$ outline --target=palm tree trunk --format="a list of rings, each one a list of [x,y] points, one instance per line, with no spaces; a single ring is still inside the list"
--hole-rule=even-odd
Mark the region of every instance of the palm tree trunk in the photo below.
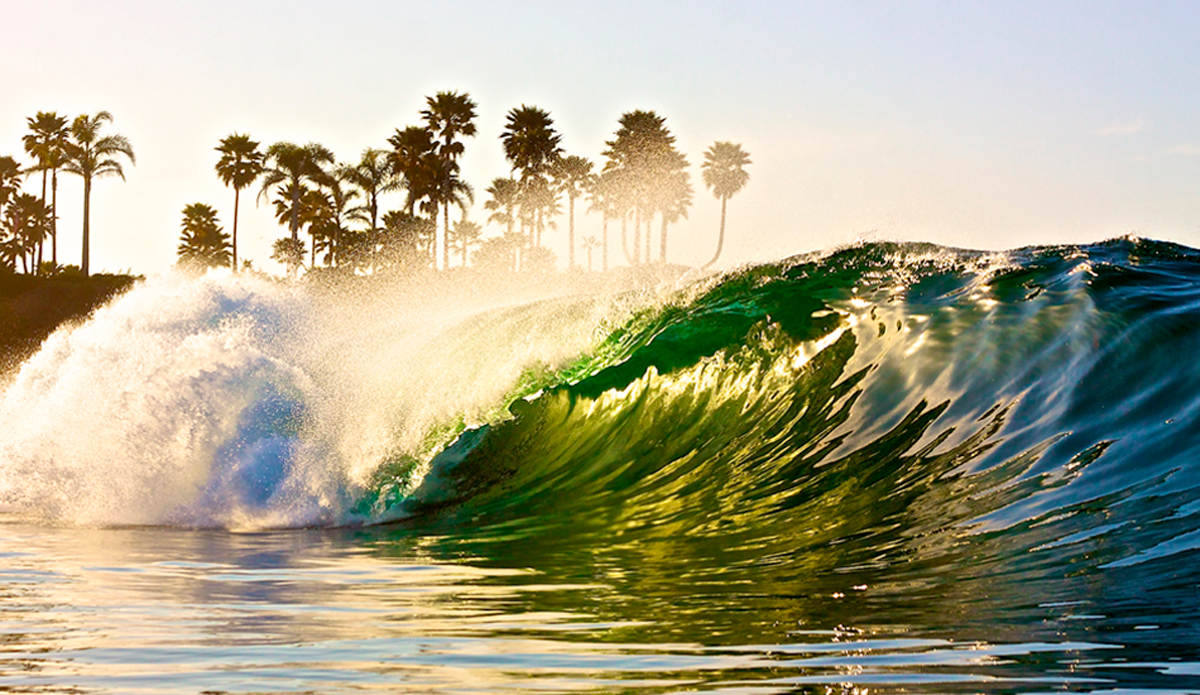
[[[627,214],[623,214],[621,220],[621,229],[622,251],[627,263],[631,266],[635,264],[634,261],[629,252],[627,237]]]
[[[443,217],[444,218],[443,241],[443,269],[449,270],[449,238],[450,232],[449,219],[450,203],[446,202]]]
[[[574,216],[574,203],[575,199],[574,195],[569,195],[569,231],[568,235],[569,239],[569,270],[573,272],[575,265]]]
[[[84,277],[89,277],[89,253],[90,231],[89,225],[90,213],[90,200],[91,180],[91,176],[84,176],[84,183],[83,229],[82,239],[81,270]]]
[[[726,209],[727,197],[722,197],[722,203],[720,223],[718,243],[716,252],[711,260],[701,268],[706,269],[715,263],[718,259],[722,251],[726,217]]]
[[[238,214],[240,189],[235,186],[235,206],[233,222],[232,241],[232,270],[236,273],[238,269],[237,247],[238,231]]]
[[[52,172],[52,188],[51,218],[52,258],[52,262],[57,268],[57,211],[56,207],[57,193],[57,167]]]
[[[667,261],[667,249],[668,227],[668,223],[666,215],[662,215],[661,227],[660,250],[660,261],[665,264]]]
[[[602,212],[602,268],[606,273],[608,270],[608,226],[609,218],[606,212]]]
[[[44,235],[38,244],[37,258],[37,262],[35,266],[35,274],[40,274],[43,257],[43,252],[45,244],[45,238]],[[47,172],[43,167],[43,175],[41,191],[41,200],[44,208],[46,204]]]
[[[652,215],[648,215],[645,224],[645,255],[644,257],[647,264],[652,263]]]
[[[291,197],[292,206],[291,207],[289,225],[289,231],[294,242],[299,241],[298,235],[299,219],[298,221],[300,185],[298,181],[294,181],[292,186]]]
[[[640,264],[641,260],[641,250],[642,246],[641,237],[641,210],[635,207],[634,216],[634,227],[633,244],[634,248],[633,259],[634,264]]]

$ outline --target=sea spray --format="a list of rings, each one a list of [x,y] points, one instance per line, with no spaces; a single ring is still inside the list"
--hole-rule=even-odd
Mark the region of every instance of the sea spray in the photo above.
[[[559,287],[538,293],[433,279],[428,286],[365,279],[350,290],[313,283],[293,284],[219,272],[197,277],[171,273],[150,279],[79,325],[57,331],[19,372],[0,400],[0,502],[11,511],[58,522],[89,525],[161,524],[239,528],[286,527],[379,521],[353,506],[386,463],[405,462],[405,470],[389,469],[393,486],[417,484],[423,462],[462,428],[505,416],[505,401],[539,385],[521,375],[549,373],[599,340],[597,328],[618,322],[639,295],[604,292],[568,295]]]

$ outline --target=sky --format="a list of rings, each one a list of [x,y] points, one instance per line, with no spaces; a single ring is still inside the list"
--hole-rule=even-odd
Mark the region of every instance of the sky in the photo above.
[[[769,260],[863,240],[911,240],[982,249],[1097,241],[1128,233],[1200,246],[1200,2],[979,2],[623,1],[586,3],[442,0],[438,2],[368,1],[0,0],[0,153],[28,162],[20,139],[36,112],[113,114],[104,131],[128,136],[138,159],[125,178],[99,180],[92,191],[92,271],[157,273],[174,263],[182,209],[194,201],[214,205],[227,229],[232,221],[233,193],[215,175],[217,141],[237,131],[267,144],[282,140],[323,143],[343,161],[354,161],[366,147],[383,147],[395,129],[417,124],[426,97],[442,91],[468,92],[478,105],[478,135],[466,141],[462,175],[477,191],[471,219],[485,223],[484,190],[494,177],[509,175],[499,139],[507,111],[524,104],[549,110],[569,152],[600,162],[622,112],[644,108],[662,115],[689,160],[695,197],[687,219],[671,229],[670,261],[699,266],[715,251],[720,205],[699,180],[704,150],[716,141],[739,142],[752,158],[748,186],[730,201],[724,265]],[[239,220],[240,256],[270,271],[269,243],[286,234],[265,205],[244,194]],[[60,179],[60,263],[79,263],[82,183],[74,176]],[[562,262],[566,259],[565,220],[547,240]],[[586,214],[578,219],[578,236],[599,235],[600,217]],[[401,207],[401,193],[384,206]]]

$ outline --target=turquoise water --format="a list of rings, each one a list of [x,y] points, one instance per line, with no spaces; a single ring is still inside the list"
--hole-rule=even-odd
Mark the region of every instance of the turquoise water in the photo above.
[[[55,336],[9,385],[0,404],[6,435],[0,449],[0,650],[0,690],[52,692],[1022,692],[1200,692],[1200,426],[1200,252],[1151,240],[1121,239],[1100,244],[983,254],[922,245],[867,245],[672,285],[667,291],[592,292],[405,318],[363,302],[348,314],[341,301],[229,278],[147,283],[74,332]]]

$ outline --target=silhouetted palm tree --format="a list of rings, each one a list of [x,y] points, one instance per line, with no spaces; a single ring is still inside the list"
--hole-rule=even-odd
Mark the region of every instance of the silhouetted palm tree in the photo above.
[[[48,208],[37,196],[23,193],[11,197],[0,220],[0,226],[5,266],[15,265],[15,259],[20,258],[23,270],[27,274],[36,272],[39,247],[50,229]]]
[[[591,273],[593,269],[593,249],[599,246],[600,242],[593,236],[587,236],[582,239],[582,244],[586,252],[587,258],[587,268],[589,273]]]
[[[728,142],[716,142],[705,152],[704,161],[701,166],[703,180],[706,187],[712,189],[714,196],[721,200],[720,229],[717,248],[713,258],[702,267],[706,268],[716,263],[722,251],[725,229],[727,200],[741,190],[750,178],[744,167],[752,163],[747,153],[741,149],[741,145]]]
[[[124,180],[124,170],[116,155],[124,155],[132,164],[136,164],[134,152],[127,138],[121,135],[100,136],[99,132],[104,122],[113,120],[110,113],[102,111],[93,116],[81,115],[74,120],[71,127],[71,139],[66,143],[63,170],[82,177],[84,185],[83,221],[81,270],[85,278],[89,273],[90,239],[90,199],[92,179],[107,176],[118,176]]]
[[[514,172],[521,173],[518,179],[521,189],[522,221],[532,220],[535,226],[534,244],[539,244],[547,207],[553,205],[554,197],[550,191],[547,177],[561,155],[561,136],[553,127],[553,122],[548,112],[540,108],[523,105],[511,110],[507,115],[506,125],[501,137],[505,154]]]
[[[383,268],[429,268],[432,264],[436,233],[436,224],[428,219],[399,210],[386,212],[381,218],[384,242],[381,252]]]
[[[334,163],[334,156],[328,148],[314,142],[303,146],[282,140],[270,146],[266,151],[263,174],[263,181],[260,198],[273,187],[282,192],[286,192],[290,199],[289,216],[290,239],[299,244],[300,211],[301,213],[300,196],[306,188],[305,183],[323,184],[328,176],[323,166]]]
[[[642,225],[646,226],[644,241],[645,261],[650,261],[650,224],[653,214],[675,209],[676,220],[690,202],[690,187],[687,183],[687,160],[674,146],[675,138],[665,126],[665,119],[651,111],[636,110],[621,115],[614,140],[606,142],[607,148],[603,153],[608,160],[603,170],[614,175],[613,183],[618,199],[626,199],[635,214],[634,251],[630,260],[635,263],[641,262],[643,251]],[[671,181],[678,181],[682,177],[683,186],[671,185]],[[623,210],[623,225],[626,214]]]
[[[595,177],[594,182],[589,191],[590,210],[600,212],[602,216],[602,234],[600,242],[602,264],[602,271],[607,272],[609,267],[608,260],[608,225],[609,221],[622,215],[617,199],[617,192],[613,182],[614,172],[605,171]]]
[[[259,143],[250,139],[249,136],[235,133],[221,140],[216,150],[222,154],[216,166],[216,171],[225,185],[235,187],[235,204],[231,245],[231,262],[234,272],[238,270],[237,244],[238,240],[238,218],[240,198],[240,190],[252,184],[263,172],[264,154],[258,150]]]
[[[351,185],[343,185],[348,183],[345,175],[348,169],[341,167],[324,184],[324,194],[320,196],[318,206],[313,212],[314,221],[310,226],[310,232],[313,236],[314,252],[318,249],[318,241],[325,252],[325,266],[342,266],[344,259],[344,253],[348,247],[353,245],[350,234],[356,234],[347,228],[346,223],[355,216],[353,202],[360,193]]]
[[[511,236],[513,232],[513,225],[516,219],[516,207],[519,201],[519,185],[514,179],[497,177],[485,191],[492,197],[484,203],[484,208],[492,212],[488,219],[489,222],[497,222],[506,226],[505,234]]]
[[[661,217],[660,254],[660,262],[667,263],[667,254],[668,225],[687,218],[687,211],[693,200],[693,189],[690,183],[690,177],[686,171],[678,170],[668,175],[661,181],[657,194],[656,206]]]
[[[438,211],[444,211],[445,224],[449,225],[449,210],[452,205],[459,207],[465,216],[468,206],[474,199],[474,193],[471,186],[459,178],[457,164],[449,160],[438,157],[429,162],[434,185],[427,195],[425,211],[429,212],[432,220],[436,221]],[[442,243],[443,256],[441,268],[448,268],[448,239],[443,236]],[[435,267],[437,266],[435,249]]]
[[[328,203],[327,196],[322,190],[303,185],[297,187],[290,185],[281,191],[273,202],[276,218],[281,224],[285,222],[290,223],[294,220],[298,230],[306,227],[310,235],[314,236],[309,267],[314,267],[317,249],[317,237],[323,233],[320,226],[324,220]],[[299,240],[298,231],[294,242],[304,249],[304,242]]]
[[[439,180],[439,204],[444,205],[444,223],[442,240],[443,254],[443,267],[449,267],[448,235],[450,230],[448,200],[457,185],[452,179],[457,177],[459,169],[457,161],[464,150],[464,145],[457,138],[474,136],[476,132],[474,121],[476,117],[475,104],[466,93],[440,92],[435,96],[426,98],[427,107],[421,114],[434,138],[440,142],[437,153],[444,163]]]
[[[473,222],[463,219],[456,224],[451,231],[449,242],[452,247],[461,253],[461,262],[463,268],[467,267],[470,248],[479,245],[482,230],[480,226]]]
[[[23,137],[25,151],[37,160],[36,170],[42,171],[42,185],[41,198],[44,205],[47,201],[46,195],[47,172],[50,172],[51,196],[49,205],[50,215],[51,262],[57,266],[56,202],[57,196],[57,171],[62,167],[65,157],[67,144],[70,134],[67,124],[67,118],[58,116],[56,112],[38,112],[35,117],[27,117],[27,123],[31,131]]]
[[[576,198],[589,190],[594,182],[595,176],[592,172],[593,164],[584,157],[573,155],[561,159],[553,169],[554,180],[558,190],[566,194],[569,202],[568,207],[568,238],[569,246],[568,269],[573,270],[575,266],[575,238],[574,211]]]
[[[183,209],[182,231],[177,252],[179,265],[194,270],[204,270],[210,268],[223,267],[230,265],[232,245],[230,237],[219,225],[216,216],[216,212],[211,206],[201,203],[193,203]]]
[[[2,208],[12,196],[16,194],[20,187],[20,179],[22,172],[21,168],[18,162],[10,156],[4,156],[0,158],[0,208]]]
[[[285,237],[273,241],[271,258],[286,267],[289,275],[295,275],[299,268],[303,267],[303,261],[305,249],[303,243],[297,238]]]
[[[417,126],[409,126],[402,131],[398,129],[387,141],[393,148],[389,155],[392,168],[403,180],[407,192],[405,211],[410,215],[415,214],[418,204],[427,197],[435,187],[436,167],[434,163],[437,159],[436,146],[432,134],[428,129]]]
[[[379,195],[399,189],[403,182],[393,166],[388,152],[382,149],[368,148],[362,154],[358,164],[341,168],[339,173],[343,180],[357,187],[362,193],[365,199],[362,211],[364,220],[369,223],[369,240],[368,245],[373,255],[379,243],[378,208]]]

